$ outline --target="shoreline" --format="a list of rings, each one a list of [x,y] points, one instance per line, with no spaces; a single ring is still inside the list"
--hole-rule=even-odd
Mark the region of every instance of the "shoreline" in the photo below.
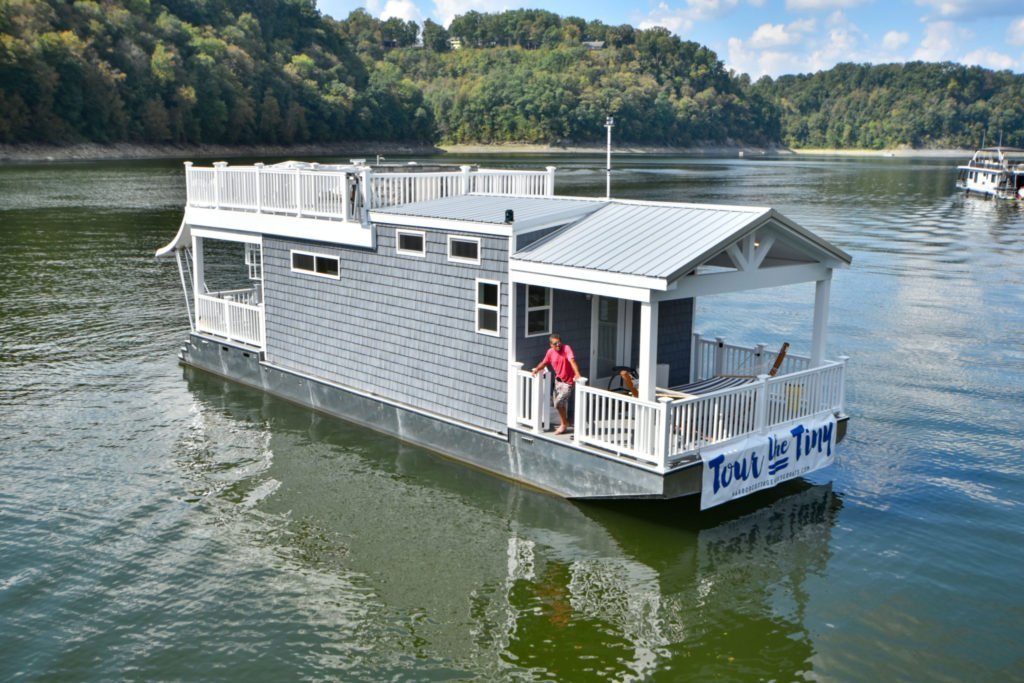
[[[310,160],[341,156],[363,156],[369,160],[378,155],[421,156],[466,155],[603,155],[607,151],[603,145],[558,146],[520,143],[440,145],[386,142],[346,142],[342,143],[295,145],[182,145],[119,143],[108,145],[81,143],[69,145],[26,144],[14,145],[0,145],[0,164],[17,163],[84,161],[165,160],[306,157]],[[646,154],[723,157],[794,157],[799,156],[933,158],[968,158],[974,150],[960,149],[916,149],[904,148],[877,150],[820,148],[787,148],[778,146],[726,145],[705,145],[689,147],[651,146],[630,145],[617,147],[613,145],[612,154]]]
[[[443,151],[431,144],[380,142],[354,142],[296,145],[187,145],[120,143],[106,145],[94,143],[80,143],[69,145],[30,144],[0,145],[0,164],[16,163],[82,161],[225,159],[258,157],[279,158],[303,156],[311,159],[347,155],[372,158],[376,155],[436,155]]]
[[[889,157],[912,158],[970,158],[976,150],[970,149],[926,149],[898,148],[878,150],[858,149],[812,148],[792,148],[791,153],[798,156],[836,156],[859,157]]]

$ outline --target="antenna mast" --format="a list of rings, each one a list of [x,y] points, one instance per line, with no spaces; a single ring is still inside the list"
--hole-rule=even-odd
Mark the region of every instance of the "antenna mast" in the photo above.
[[[605,125],[607,129],[607,150],[606,173],[606,199],[610,199],[611,179],[611,152],[612,130],[614,123],[614,118],[611,116],[607,116]]]

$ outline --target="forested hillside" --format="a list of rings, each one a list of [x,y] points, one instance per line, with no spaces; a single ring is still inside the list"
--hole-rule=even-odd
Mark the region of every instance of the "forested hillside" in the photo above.
[[[830,70],[810,75],[787,76],[759,81],[755,88],[761,96],[777,105],[780,111],[783,143],[795,147],[857,148],[874,149],[899,146],[928,147],[974,147],[980,144],[986,131],[988,143],[995,144],[1001,134],[1004,141],[1024,147],[1024,75],[953,64],[912,62],[905,64],[869,65],[841,64]]]
[[[985,130],[1024,142],[1024,76],[947,64],[841,65],[825,73],[758,80],[729,73],[713,51],[658,28],[643,30],[534,10],[517,10],[497,14],[465,13],[445,28],[427,19],[422,26],[396,19],[381,21],[359,9],[341,22],[321,15],[310,0],[0,0],[0,143],[129,142],[195,144],[281,144],[374,141],[453,143],[596,143],[603,140],[605,116],[616,116],[616,142],[666,146],[736,143],[842,147],[973,146]]]

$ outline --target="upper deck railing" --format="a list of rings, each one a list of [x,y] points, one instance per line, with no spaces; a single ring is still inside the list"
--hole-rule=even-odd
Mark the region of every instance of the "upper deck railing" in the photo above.
[[[481,194],[527,196],[552,196],[554,192],[554,166],[541,171],[478,169],[463,165],[458,171],[416,172],[379,171],[366,166],[323,166],[316,164],[288,166],[230,166],[225,162],[217,162],[211,167],[196,167],[186,161],[187,206],[198,208],[265,213],[330,220],[363,222],[364,211],[473,193]]]

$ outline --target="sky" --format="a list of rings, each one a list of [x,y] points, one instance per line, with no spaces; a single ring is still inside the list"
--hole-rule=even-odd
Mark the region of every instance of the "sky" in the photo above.
[[[613,25],[628,23],[641,28],[663,26],[685,40],[691,40],[712,48],[730,69],[755,77],[824,71],[841,62],[883,63],[913,61],[950,61],[1024,73],[1024,0],[642,0],[624,3],[611,0],[547,0],[543,3],[514,0],[317,0],[320,11],[339,19],[360,6],[381,19],[395,16],[421,23],[426,17],[447,27],[453,17],[471,10],[493,12],[521,8],[542,8],[564,16],[576,16]]]

